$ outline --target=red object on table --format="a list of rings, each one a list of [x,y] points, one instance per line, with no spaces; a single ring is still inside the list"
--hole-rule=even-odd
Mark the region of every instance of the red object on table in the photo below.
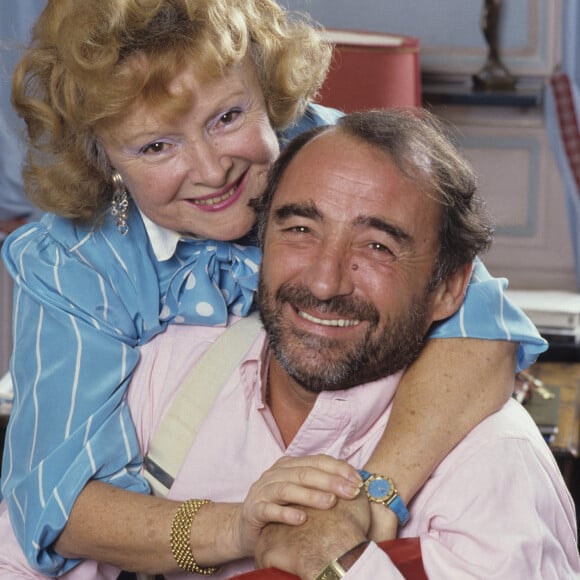
[[[396,107],[400,108],[421,107],[420,43],[418,39],[407,36],[350,31],[328,30],[326,33],[329,40],[334,43],[333,61],[328,75],[320,94],[320,104],[336,108],[346,112],[371,109]]]

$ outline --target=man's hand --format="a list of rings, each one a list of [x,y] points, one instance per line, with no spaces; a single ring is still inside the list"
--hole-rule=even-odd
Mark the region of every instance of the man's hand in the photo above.
[[[303,580],[311,580],[326,567],[331,560],[340,556],[367,538],[371,520],[369,503],[364,494],[360,494],[355,500],[340,500],[330,509],[322,511],[311,509],[306,509],[308,520],[302,526],[290,526],[282,524],[269,524],[263,530],[257,542],[255,556],[257,567],[275,567],[297,575]]]
[[[356,470],[344,461],[323,455],[302,457],[282,457],[253,484],[238,513],[236,538],[242,555],[250,555],[254,554],[255,544],[265,525],[275,523],[298,526],[306,521],[307,517],[304,508],[323,510],[330,508],[335,504],[338,498],[351,499],[359,494],[361,480]]]

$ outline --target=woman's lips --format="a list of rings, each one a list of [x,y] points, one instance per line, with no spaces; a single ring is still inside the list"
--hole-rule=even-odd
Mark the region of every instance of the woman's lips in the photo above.
[[[202,198],[199,198],[190,200],[194,205],[203,211],[211,211],[209,212],[219,211],[228,208],[236,202],[243,193],[248,173],[246,170],[237,182],[218,193],[211,194]]]

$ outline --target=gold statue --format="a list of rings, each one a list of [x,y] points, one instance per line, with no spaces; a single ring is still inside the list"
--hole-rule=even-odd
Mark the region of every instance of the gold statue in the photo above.
[[[484,0],[481,19],[481,28],[488,47],[488,51],[487,60],[483,67],[473,78],[475,88],[486,90],[514,90],[517,80],[509,71],[501,61],[499,54],[498,41],[499,22],[502,6],[502,0]]]

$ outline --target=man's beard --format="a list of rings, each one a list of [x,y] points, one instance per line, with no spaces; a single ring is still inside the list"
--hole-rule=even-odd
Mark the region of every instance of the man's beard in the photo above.
[[[371,303],[350,297],[336,297],[326,301],[317,300],[306,288],[290,284],[281,285],[274,297],[264,282],[260,279],[258,299],[260,315],[268,336],[271,349],[282,368],[305,389],[312,392],[346,389],[390,375],[409,365],[417,356],[423,346],[425,333],[429,325],[427,292],[420,299],[414,298],[408,310],[398,315],[387,318],[383,329],[379,330],[380,314]],[[368,322],[368,329],[365,336],[355,342],[331,339],[303,331],[283,322],[282,314],[285,303],[296,309],[315,309],[321,313],[329,313],[352,320],[357,319]]]

